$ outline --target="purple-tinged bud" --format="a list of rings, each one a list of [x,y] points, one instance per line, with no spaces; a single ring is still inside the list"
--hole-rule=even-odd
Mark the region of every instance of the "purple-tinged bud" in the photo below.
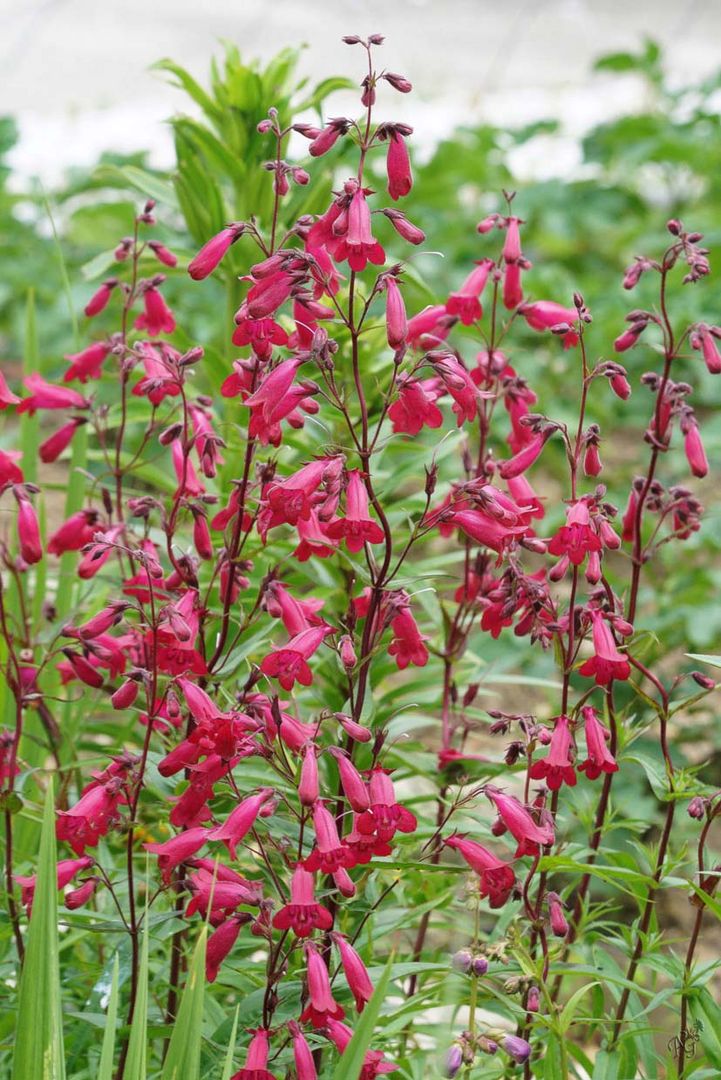
[[[707,804],[707,800],[700,796],[695,796],[690,802],[687,808],[687,812],[689,816],[695,819],[700,820],[704,818],[706,814]]]
[[[679,236],[683,229],[683,225],[679,220],[675,219],[670,219],[666,225],[667,230],[674,236]]]
[[[412,91],[412,85],[410,81],[402,75],[391,72],[386,72],[381,77],[385,79],[397,91],[403,93],[408,93]]]
[[[529,988],[526,1003],[526,1012],[535,1013],[539,1011],[540,1003],[540,997],[539,988],[534,985]]]
[[[526,1040],[514,1035],[508,1034],[500,1038],[499,1042],[502,1048],[519,1064],[524,1064],[530,1056],[531,1052],[531,1046]]]
[[[568,924],[563,911],[563,906],[560,896],[554,892],[547,893],[547,901],[549,909],[551,928],[555,936],[564,937],[568,934]]]
[[[704,689],[709,690],[713,690],[716,684],[714,680],[711,678],[698,671],[694,671],[690,675],[698,685]]]
[[[119,710],[128,708],[132,705],[136,698],[139,690],[138,683],[132,679],[128,679],[111,695],[111,702],[114,709]]]
[[[451,960],[451,964],[454,970],[466,974],[470,972],[473,962],[473,957],[471,953],[468,949],[462,949],[455,953]]]
[[[481,977],[487,973],[489,964],[487,958],[484,956],[480,955],[473,958],[471,971],[474,976]]]
[[[447,1052],[445,1064],[445,1076],[451,1079],[457,1075],[464,1063],[464,1057],[462,1049],[456,1045],[452,1045]]]

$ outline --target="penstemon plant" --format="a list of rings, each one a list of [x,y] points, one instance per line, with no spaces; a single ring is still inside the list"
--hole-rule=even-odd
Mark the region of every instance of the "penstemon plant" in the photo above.
[[[646,347],[654,367],[639,377],[650,418],[638,441],[636,475],[621,503],[623,475],[602,485],[601,430],[592,418],[596,394],[629,398],[633,378],[617,359],[596,359],[592,315],[583,297],[536,299],[514,193],[478,224],[478,259],[455,293],[408,316],[405,297],[422,295],[412,253],[426,237],[396,205],[413,190],[407,124],[376,121],[376,94],[412,91],[406,77],[375,67],[381,36],[345,38],[365,54],[360,119],[337,117],[318,128],[270,110],[257,129],[267,140],[271,211],[227,224],[186,265],[195,283],[211,276],[234,245],[245,246],[249,269],[230,333],[239,355],[214,387],[203,376],[203,348],[170,344],[177,322],[161,291],[179,258],[153,236],[156,206],[148,200],[115,251],[116,271],[87,302],[84,315],[108,327],[69,361],[60,383],[30,371],[17,395],[0,377],[0,405],[28,421],[60,416],[37,452],[49,464],[89,432],[84,503],[55,529],[40,520],[41,485],[26,479],[27,454],[0,452],[5,507],[0,626],[12,721],[0,736],[6,911],[18,968],[22,967],[37,877],[17,866],[14,841],[38,770],[57,771],[57,888],[64,891],[67,927],[87,930],[81,963],[96,973],[123,959],[114,1076],[177,1075],[200,1076],[200,1057],[177,1055],[196,989],[188,956],[199,939],[214,997],[205,1014],[203,1060],[216,1076],[237,1006],[246,1034],[233,1080],[401,1075],[568,1077],[710,1076],[719,1064],[710,965],[699,971],[695,959],[706,911],[720,914],[708,849],[721,798],[675,758],[669,732],[715,688],[712,678],[653,657],[653,596],[644,592],[644,569],[666,544],[684,544],[700,527],[702,506],[677,475],[674,435],[696,478],[709,472],[687,379],[702,358],[711,374],[721,373],[721,328],[676,321],[673,297],[710,272],[701,236],[670,220],[666,250],[636,259],[622,283],[648,297],[613,344],[615,356]],[[484,640],[514,638],[555,658],[551,703],[527,680],[524,709],[482,709]],[[625,769],[651,770],[664,821],[653,850],[637,844],[633,858],[612,845],[619,818],[613,789]],[[286,195],[313,182],[312,168],[287,160],[290,139],[307,140],[311,159],[354,146],[354,175],[340,180],[325,213],[286,220]],[[575,420],[553,418],[530,384],[544,382],[528,357],[537,341],[566,353],[578,394]],[[673,883],[691,895],[694,922],[683,962],[660,943],[659,894]],[[679,800],[699,826],[695,853],[672,845]],[[58,604],[60,558],[76,560],[71,603]],[[373,187],[378,155],[385,154],[390,205]],[[80,713],[78,747],[63,745],[67,712]],[[150,1056],[146,1062],[148,969],[144,946],[152,956]],[[659,745],[653,768],[636,746],[643,736]],[[543,471],[548,455],[561,462],[562,486]],[[639,915],[611,916],[630,894]],[[30,745],[27,716],[42,720]]]

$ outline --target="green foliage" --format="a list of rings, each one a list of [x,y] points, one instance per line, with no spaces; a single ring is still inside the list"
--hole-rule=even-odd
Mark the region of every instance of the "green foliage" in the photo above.
[[[646,111],[597,126],[582,139],[580,178],[518,179],[509,165],[515,151],[540,139],[551,148],[560,129],[553,120],[509,133],[488,125],[453,131],[415,171],[414,219],[426,230],[431,251],[442,242],[447,259],[413,258],[406,296],[418,308],[453,287],[480,250],[475,224],[485,212],[499,209],[499,189],[516,190],[536,296],[567,301],[580,282],[594,316],[593,341],[610,342],[621,327],[630,299],[617,287],[623,269],[669,216],[679,216],[717,243],[721,238],[721,122],[712,102],[721,78],[677,90],[667,88],[660,51],[649,41],[639,53],[615,53],[595,65],[600,78],[641,78],[649,91]],[[86,296],[88,284],[108,275],[115,238],[128,230],[138,199],[156,198],[170,217],[162,237],[180,256],[181,270],[197,247],[229,220],[270,219],[272,186],[261,166],[269,150],[256,125],[275,104],[284,123],[303,109],[325,113],[327,95],[348,85],[342,78],[304,86],[295,75],[297,52],[287,49],[266,67],[248,62],[229,44],[203,87],[172,60],[157,64],[201,114],[172,118],[177,163],[169,176],[151,169],[144,154],[106,157],[91,174],[74,173],[59,192],[10,194],[3,157],[15,141],[13,121],[0,122],[0,236],[4,250],[0,288],[0,341],[7,361],[54,377],[76,337],[68,315]],[[25,971],[18,991],[13,1078],[63,1077],[65,1064],[58,975],[62,961],[68,1076],[81,1080],[90,1075],[97,1032],[103,1031],[98,1080],[109,1080],[123,1040],[129,1039],[126,1079],[232,1075],[237,1032],[258,1022],[264,990],[250,959],[257,942],[242,942],[211,993],[203,980],[205,930],[194,945],[176,1024],[170,1032],[158,1019],[174,917],[145,918],[138,999],[132,1026],[116,1030],[119,1001],[130,977],[127,949],[98,961],[94,938],[117,942],[123,926],[106,896],[96,911],[72,913],[58,946],[51,791],[47,797]],[[585,927],[575,961],[564,970],[570,990],[546,1040],[537,1076],[629,1080],[639,1072],[655,1076],[677,1018],[665,1004],[682,977],[682,964],[650,937],[633,1034],[612,1051],[602,1048],[609,1024],[608,1004],[623,992],[625,968],[593,948],[609,938],[621,954],[651,878],[659,799],[667,798],[667,782],[649,726],[657,720],[648,708],[630,721],[601,856],[589,867],[587,841],[598,797],[577,791],[570,797],[573,822],[567,847],[540,864],[572,890],[590,873],[594,895],[609,900],[604,917]],[[423,1036],[438,1040],[438,1022],[429,1010],[440,1005],[455,1013],[467,1000],[467,979],[447,971],[465,909],[457,868],[385,860],[369,866],[355,910],[364,927],[357,943],[408,941],[424,914],[431,918],[431,946],[421,963],[388,963],[341,1061],[325,1063],[323,1077],[356,1078],[382,1011],[382,1032],[401,1046],[399,1077],[435,1076],[436,1060]],[[707,484],[709,526],[685,546],[683,559],[663,553],[645,593],[661,597],[655,637],[644,645],[653,660],[685,651],[692,664],[719,667],[719,494]],[[408,685],[397,685],[392,657],[379,657],[374,665],[373,721],[399,739],[388,754],[400,781],[414,785],[412,803],[423,843],[435,834],[435,756],[423,741],[437,718],[439,666],[431,664]],[[534,698],[541,708],[557,694],[552,658],[476,634],[459,668],[480,683],[479,700],[469,715],[486,726],[488,709]],[[182,298],[184,334],[204,343],[210,382],[229,367],[228,325],[237,301],[237,278],[254,258],[240,241],[216,276],[193,292],[181,274],[169,282],[168,299]],[[63,762],[68,777],[109,738],[133,740],[132,723],[119,733],[120,719],[97,718],[86,731],[81,707],[68,710]],[[422,435],[410,445],[391,440],[384,452],[381,478],[402,488],[432,456],[447,471],[459,437],[438,446]],[[628,429],[645,421],[649,399],[638,388],[621,427],[611,399],[593,402],[593,418],[615,433],[603,450],[620,484],[627,483]],[[572,415],[579,383],[568,358],[549,347],[537,387],[563,420]],[[699,974],[689,998],[690,1017],[700,1025],[705,1064],[720,1070],[718,1005]],[[420,581],[419,604],[438,627],[445,615],[434,588],[447,585],[448,568],[434,553],[415,562],[409,581]],[[325,207],[337,158],[316,164],[311,190],[298,189],[283,211],[284,220]],[[338,598],[345,586],[344,570],[317,561],[294,571],[319,599]],[[688,784],[707,792],[721,783],[719,751],[712,745],[689,757]],[[243,679],[268,632],[264,627],[242,638],[223,674]],[[291,552],[294,542],[280,534],[245,553],[256,562],[254,579]],[[685,708],[675,755],[709,737],[709,714]],[[75,445],[66,513],[82,503],[83,469],[95,467],[80,438]],[[481,1003],[511,1027],[522,1015],[517,1000],[480,986]],[[286,444],[305,459],[340,435],[310,426]],[[24,416],[20,435],[27,478],[32,479],[40,437],[39,420]],[[323,701],[311,687],[304,698],[310,708],[341,711],[346,703],[342,683],[331,678]],[[38,823],[24,806],[18,863],[29,865]],[[69,617],[81,598],[62,569],[55,600]],[[161,464],[151,462],[136,477],[138,486],[173,487]],[[172,791],[152,754],[149,787],[167,799]],[[288,983],[278,1016],[294,1015],[301,988]],[[11,979],[9,927],[0,925],[2,974]],[[36,768],[42,764],[40,741],[33,731],[21,755]],[[678,863],[660,883],[663,890],[687,880],[688,864]],[[419,991],[409,1000],[387,987],[417,975]],[[515,977],[527,962],[521,949],[498,965]],[[395,531],[419,508],[398,503],[390,518]],[[490,1056],[479,1074],[494,1080],[504,1074],[504,1064]],[[721,910],[717,900],[698,890],[710,922]],[[719,404],[719,390],[701,374],[705,400]],[[721,431],[708,425],[710,454],[721,451]],[[268,783],[262,764],[248,767],[249,782]],[[547,465],[551,482],[561,474],[562,462],[550,452]],[[0,1051],[9,1062],[12,1031],[4,1026]],[[58,244],[48,234],[48,205],[57,224]],[[636,384],[646,360],[629,356]],[[689,289],[685,315],[693,319],[698,301]],[[677,846],[695,834],[680,820]],[[7,428],[0,435],[2,448],[10,447],[15,434]],[[375,362],[372,339],[366,348],[369,367]],[[687,1075],[717,1075],[701,1066]],[[247,613],[234,612],[234,631]],[[474,763],[463,764],[472,782]],[[588,1038],[574,1045],[579,1028]]]

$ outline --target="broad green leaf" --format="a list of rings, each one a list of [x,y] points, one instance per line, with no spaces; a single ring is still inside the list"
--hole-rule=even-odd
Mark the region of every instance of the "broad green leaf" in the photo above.
[[[205,985],[205,958],[207,938],[207,927],[203,926],[193,954],[163,1068],[161,1080],[199,1080],[203,1009]]]
[[[65,1062],[62,1025],[57,918],[57,880],[55,826],[54,788],[51,777],[46,793],[37,870],[37,878],[24,963],[20,982],[12,1077],[18,1080],[65,1080]]]

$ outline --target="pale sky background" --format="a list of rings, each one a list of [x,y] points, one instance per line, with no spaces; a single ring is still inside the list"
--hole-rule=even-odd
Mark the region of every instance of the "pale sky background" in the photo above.
[[[417,92],[406,99],[394,94],[393,118],[406,120],[416,127],[416,145],[430,146],[457,122],[523,123],[543,117],[560,117],[569,136],[545,159],[543,141],[537,139],[522,169],[537,175],[572,172],[579,158],[574,136],[596,121],[642,105],[642,90],[636,80],[591,73],[592,60],[604,52],[637,48],[647,33],[663,44],[673,81],[683,83],[721,68],[721,0],[394,0],[109,0],[0,0],[0,111],[18,117],[22,138],[11,159],[21,179],[35,174],[51,185],[69,164],[92,164],[101,150],[151,148],[155,164],[172,162],[171,140],[164,119],[181,106],[181,96],[148,67],[161,56],[172,57],[205,82],[210,57],[224,38],[237,44],[245,56],[268,58],[282,46],[306,42],[301,71],[315,77],[359,71],[360,54],[339,42],[344,33],[385,33],[382,64],[411,78]]]

